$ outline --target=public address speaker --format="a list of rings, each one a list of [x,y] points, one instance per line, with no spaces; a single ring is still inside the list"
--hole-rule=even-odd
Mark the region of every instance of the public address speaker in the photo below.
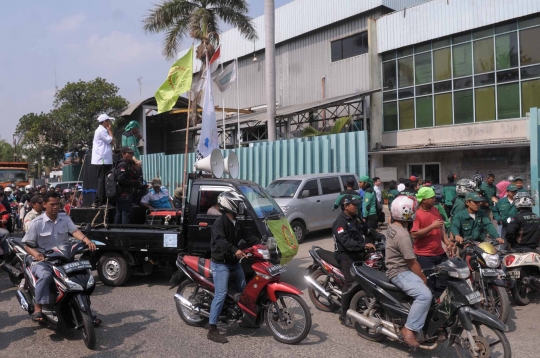
[[[196,162],[194,165],[195,170],[211,173],[215,178],[220,178],[223,176],[224,168],[224,162],[223,157],[219,149],[214,149],[209,156]]]
[[[230,152],[228,156],[224,161],[224,173],[229,175],[232,179],[237,179],[239,174],[239,163],[237,155],[233,152]]]

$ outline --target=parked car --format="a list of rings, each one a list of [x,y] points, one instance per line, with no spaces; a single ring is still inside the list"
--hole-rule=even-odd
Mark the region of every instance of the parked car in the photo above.
[[[322,174],[314,174],[291,176],[280,178],[273,181],[266,189],[269,194],[273,197],[280,207],[289,221],[298,241],[302,243],[307,233],[323,229],[330,228],[340,212],[339,209],[333,211],[333,205],[340,192],[346,188],[346,181],[350,178],[354,178],[355,184],[354,190],[359,190],[357,174],[349,173],[324,173]]]

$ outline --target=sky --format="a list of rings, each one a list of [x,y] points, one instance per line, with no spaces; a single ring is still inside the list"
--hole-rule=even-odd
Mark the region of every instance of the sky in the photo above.
[[[20,117],[28,113],[49,112],[52,108],[56,84],[61,89],[67,82],[90,81],[100,76],[120,88],[119,94],[132,103],[152,96],[165,79],[173,61],[167,61],[160,51],[164,34],[146,34],[142,29],[142,20],[158,2],[157,0],[95,0],[89,1],[27,0],[22,1],[3,1],[0,16],[0,138],[12,143],[12,137]],[[262,15],[264,11],[264,0],[248,0],[251,18]],[[275,0],[276,8],[294,0]],[[193,41],[186,39],[182,48],[187,48]],[[142,77],[142,88],[137,80]],[[230,27],[222,26],[222,32]]]

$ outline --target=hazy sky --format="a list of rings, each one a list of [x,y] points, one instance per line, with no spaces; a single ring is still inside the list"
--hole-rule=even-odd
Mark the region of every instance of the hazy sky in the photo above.
[[[142,20],[158,0],[94,0],[90,1],[26,0],[22,1],[3,1],[0,15],[0,137],[12,144],[12,136],[20,117],[31,112],[46,112],[51,109],[55,90],[55,62],[56,66],[56,83],[60,89],[68,82],[89,81],[99,76],[119,87],[121,95],[131,103],[152,96],[164,80],[171,64],[161,54],[162,34],[146,35],[142,29]],[[263,0],[249,0],[251,17],[263,15]],[[293,0],[275,0],[276,8]],[[138,77],[142,77],[142,96],[139,90]]]

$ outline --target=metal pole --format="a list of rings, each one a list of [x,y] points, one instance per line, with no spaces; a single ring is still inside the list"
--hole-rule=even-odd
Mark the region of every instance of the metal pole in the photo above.
[[[191,108],[191,95],[189,96],[188,105],[187,122],[186,126],[185,149],[183,175],[183,180],[182,185],[183,189],[182,210],[184,210],[185,206],[186,197],[187,191],[187,170],[188,152],[188,148],[189,130],[190,126]]]
[[[265,36],[265,63],[266,85],[267,118],[268,137],[268,141],[276,141],[276,125],[275,121],[276,111],[276,91],[275,58],[275,4],[274,0],[264,0]]]
[[[224,151],[226,149],[226,145],[225,118],[225,107],[224,96],[224,92],[221,92],[222,102],[222,120],[223,130],[222,134],[223,138],[223,147]],[[223,73],[223,61],[219,60],[221,61],[221,67]]]
[[[240,148],[241,133],[240,130],[240,114],[239,110],[240,105],[239,98],[239,72],[238,63],[237,59],[235,59],[236,63],[236,86],[237,106],[237,136],[238,148]]]

